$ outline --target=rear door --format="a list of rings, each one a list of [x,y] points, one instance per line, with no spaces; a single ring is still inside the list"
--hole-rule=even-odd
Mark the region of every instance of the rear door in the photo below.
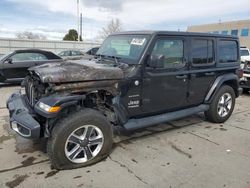
[[[202,104],[204,100],[207,93],[210,87],[213,83],[218,73],[215,68],[216,64],[215,62],[216,50],[215,51],[216,40],[215,38],[211,38],[193,37],[191,40],[191,46],[189,62],[190,62],[189,78],[188,91],[188,105],[190,106]]]
[[[187,88],[188,84],[187,77],[188,79],[186,62],[187,56],[187,42],[186,38],[182,36],[171,37],[165,36],[167,37],[158,37],[155,41],[151,51],[151,55],[164,55],[164,68],[153,68],[146,66],[143,76],[142,99],[142,109],[145,114],[156,114],[174,110],[182,108],[186,106],[187,98]]]

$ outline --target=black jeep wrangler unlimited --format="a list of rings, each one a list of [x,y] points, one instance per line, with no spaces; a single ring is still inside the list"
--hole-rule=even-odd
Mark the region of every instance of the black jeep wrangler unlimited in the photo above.
[[[128,130],[133,130],[150,126],[191,115],[197,113],[204,112],[208,120],[217,123],[223,123],[229,118],[233,111],[235,103],[235,98],[239,96],[239,87],[238,70],[240,66],[239,47],[238,37],[209,34],[178,32],[161,32],[126,32],[113,34],[105,40],[96,55],[95,59],[47,64],[31,68],[23,84],[24,88],[18,93],[13,94],[6,103],[10,113],[10,124],[12,129],[22,136],[28,138],[48,138],[47,151],[53,166],[58,169],[67,169],[81,167],[96,163],[108,155],[112,145],[113,126],[121,126]]]

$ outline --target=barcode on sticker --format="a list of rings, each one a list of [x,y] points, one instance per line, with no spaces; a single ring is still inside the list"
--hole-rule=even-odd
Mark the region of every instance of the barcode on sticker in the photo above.
[[[131,42],[131,45],[141,45],[139,46],[143,45],[146,39],[144,38],[133,38]]]

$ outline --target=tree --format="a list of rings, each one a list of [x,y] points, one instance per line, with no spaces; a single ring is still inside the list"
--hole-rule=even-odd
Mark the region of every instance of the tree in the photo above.
[[[110,34],[121,31],[123,30],[121,21],[118,19],[112,19],[107,25],[104,29],[103,27],[100,33],[100,38],[103,39],[104,39],[110,35]]]
[[[78,32],[74,29],[70,29],[66,35],[64,36],[63,40],[66,41],[78,41]],[[80,41],[82,41],[81,35],[80,37]]]
[[[25,32],[20,32],[16,34],[16,37],[19,39],[34,39],[45,40],[47,39],[46,36],[45,36],[41,34],[37,34],[27,31],[23,31]]]

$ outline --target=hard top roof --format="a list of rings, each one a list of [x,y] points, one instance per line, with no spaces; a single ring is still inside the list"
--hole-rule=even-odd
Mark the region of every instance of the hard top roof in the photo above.
[[[170,35],[193,36],[210,37],[214,37],[229,38],[238,39],[238,37],[237,36],[227,35],[218,34],[208,33],[192,32],[188,32],[172,31],[154,31],[148,30],[150,31],[130,31],[118,32],[111,35],[128,34],[134,34],[141,35],[139,34],[156,35]]]

